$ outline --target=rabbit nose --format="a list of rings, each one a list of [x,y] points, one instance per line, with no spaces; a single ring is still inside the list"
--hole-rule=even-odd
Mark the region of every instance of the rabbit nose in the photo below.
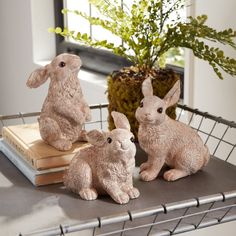
[[[145,113],[146,118],[147,117],[151,115],[150,113]]]
[[[128,149],[129,145],[127,141],[122,141],[121,144],[121,148],[124,149]]]
[[[124,141],[116,141],[117,146],[122,149],[126,150],[128,147],[127,143],[124,139]]]

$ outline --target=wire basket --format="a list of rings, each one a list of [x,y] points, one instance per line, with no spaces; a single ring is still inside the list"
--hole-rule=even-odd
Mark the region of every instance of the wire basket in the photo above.
[[[204,175],[204,171],[198,175],[186,178],[172,185],[177,188],[168,188],[168,182],[161,180],[156,181],[161,184],[160,189],[164,192],[158,195],[161,199],[157,199],[147,207],[147,200],[155,198],[155,193],[150,192],[145,194],[145,188],[148,184],[137,180],[140,188],[143,190],[144,196],[142,200],[136,199],[144,206],[137,209],[133,205],[129,205],[125,208],[120,207],[122,211],[115,211],[113,215],[107,215],[96,213],[97,217],[81,220],[78,223],[69,225],[61,223],[53,228],[43,229],[39,231],[23,234],[20,235],[71,235],[75,232],[79,232],[83,235],[98,235],[102,236],[109,235],[166,235],[168,236],[236,220],[236,183],[234,183],[236,178],[236,155],[235,151],[236,141],[236,123],[222,118],[214,116],[206,112],[202,112],[197,109],[193,109],[179,104],[177,110],[177,119],[182,122],[187,124],[197,131],[205,143],[208,145],[212,158],[210,167],[206,170],[210,184],[207,188],[200,189],[199,192],[194,190],[194,184],[201,186],[209,184],[207,179]],[[85,128],[89,130],[95,128],[105,130],[107,129],[107,104],[102,104],[98,105],[91,105],[93,121],[85,124]],[[0,123],[2,126],[14,124],[34,122],[41,113],[37,112],[35,113],[23,113],[7,116],[0,116]],[[179,188],[183,188],[183,182],[189,186],[189,191],[184,191],[179,195],[174,196],[165,202],[166,194],[175,194],[167,192]],[[157,183],[150,183],[152,188]],[[148,195],[154,195],[149,197]]]

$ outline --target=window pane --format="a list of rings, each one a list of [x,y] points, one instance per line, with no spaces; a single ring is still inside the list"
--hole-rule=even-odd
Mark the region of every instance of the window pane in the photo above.
[[[122,41],[121,39],[107,30],[103,28],[100,26],[94,26],[93,24],[92,29],[92,38],[98,40],[107,40],[107,41],[115,44],[116,45],[120,45]],[[101,17],[101,15],[96,8],[92,6],[91,11],[91,15],[94,17]],[[104,20],[104,17],[103,18]]]
[[[131,9],[131,7],[133,4],[134,0],[123,0],[124,8],[125,9],[126,8]]]
[[[91,30],[90,27],[90,23],[86,20],[81,17],[71,13],[67,15],[65,21],[68,28],[77,32],[86,33],[90,35],[93,39],[102,40],[107,40],[107,41],[115,44],[116,45],[120,45],[121,41],[121,39],[110,32],[108,30],[104,29],[100,26],[91,26]],[[71,10],[78,10],[94,17],[101,17],[101,16],[97,9],[89,4],[88,0],[79,1],[71,0],[65,0],[65,7]],[[67,39],[70,41],[77,42],[71,39]]]
[[[65,21],[68,28],[77,32],[86,33],[90,35],[90,25],[88,21],[77,15],[75,14],[69,13],[64,17],[66,17]],[[73,0],[68,0],[66,1],[65,2],[65,7],[71,10],[78,10],[87,14],[88,15],[89,15],[90,9],[89,5],[88,0],[77,1]],[[74,41],[75,40],[69,39],[67,40],[72,41]]]
[[[96,25],[91,26],[89,22],[85,20],[81,17],[71,13],[69,13],[65,18],[66,25],[70,30],[74,30],[76,32],[86,33],[92,37],[92,39],[99,40],[105,40],[119,46],[123,41],[118,37],[107,30],[102,28],[101,26],[94,26]],[[88,0],[64,0],[65,7],[71,10],[78,10],[87,14],[88,15],[105,19],[98,11],[96,8],[90,5]],[[184,56],[183,58],[184,50],[182,49],[174,49],[167,52],[166,56],[166,60],[168,64],[173,64],[179,66],[183,66],[184,62]],[[125,9],[131,9],[134,0],[116,0],[120,2],[121,6]],[[186,8],[179,10],[178,14],[179,14],[180,18],[184,20],[186,19]],[[177,15],[172,14],[169,20],[168,18],[168,23],[172,23],[175,22]],[[71,39],[66,39],[76,43],[79,43]],[[170,1],[170,6],[172,3]],[[130,53],[132,54],[132,50]]]

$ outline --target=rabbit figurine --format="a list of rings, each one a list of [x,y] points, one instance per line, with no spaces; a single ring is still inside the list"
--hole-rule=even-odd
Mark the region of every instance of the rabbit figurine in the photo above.
[[[135,116],[139,123],[138,138],[140,146],[148,155],[148,161],[144,163],[140,166],[140,176],[143,181],[151,181],[157,177],[165,162],[171,169],[165,172],[163,178],[168,181],[174,181],[178,179],[189,175],[198,171],[208,163],[210,156],[208,148],[203,142],[197,132],[187,125],[169,118],[166,114],[166,109],[178,102],[180,94],[180,83],[178,80],[175,84],[163,99],[153,95],[153,89],[151,79],[149,78],[142,83],[142,92],[144,97],[136,111]]]
[[[64,176],[64,185],[70,190],[80,195],[81,198],[87,200],[95,200],[99,194],[109,194],[114,201],[120,204],[125,204],[129,202],[129,199],[137,198],[140,194],[137,188],[133,187],[132,173],[135,166],[135,161],[134,157],[136,152],[136,147],[134,143],[134,137],[130,130],[130,125],[128,120],[124,114],[114,111],[111,113],[116,127],[117,128],[109,132],[102,132],[95,130],[93,130],[87,133],[88,142],[92,145],[82,149],[75,155],[70,164],[69,167]]]
[[[51,63],[43,67],[32,72],[27,82],[27,86],[31,88],[36,88],[45,82],[50,77],[50,83],[48,93],[43,105],[39,119],[39,127],[41,136],[44,141],[59,150],[64,151],[71,149],[72,145],[75,141],[86,141],[86,132],[82,128],[83,124],[91,119],[91,114],[90,109],[83,96],[79,81],[77,77],[82,62],[78,56],[64,53],[59,55],[53,59]]]

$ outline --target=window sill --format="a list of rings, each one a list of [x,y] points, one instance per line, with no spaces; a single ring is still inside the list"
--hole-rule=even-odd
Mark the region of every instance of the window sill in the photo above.
[[[78,75],[79,79],[90,83],[95,84],[104,88],[107,88],[107,83],[106,76],[103,74],[87,70],[82,68],[79,73]],[[49,60],[46,60],[42,61],[36,61],[35,64],[37,66],[44,66],[50,63],[50,61]]]

